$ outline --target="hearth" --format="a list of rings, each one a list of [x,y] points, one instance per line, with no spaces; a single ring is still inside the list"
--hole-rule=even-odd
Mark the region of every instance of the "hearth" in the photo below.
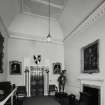
[[[100,88],[96,87],[89,86],[87,85],[83,85],[83,92],[80,92],[80,102],[81,104],[79,105],[83,104],[90,105],[100,105]]]

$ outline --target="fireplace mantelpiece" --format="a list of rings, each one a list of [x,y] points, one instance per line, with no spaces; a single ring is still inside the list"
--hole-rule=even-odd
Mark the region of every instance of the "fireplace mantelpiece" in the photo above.
[[[83,92],[83,86],[86,85],[90,87],[93,87],[101,89],[100,90],[100,98],[101,96],[100,101],[101,104],[99,105],[104,105],[104,80],[105,79],[101,78],[96,77],[98,78],[90,77],[92,78],[88,77],[87,78],[80,76],[82,77],[77,78],[80,80],[80,84],[81,92]]]

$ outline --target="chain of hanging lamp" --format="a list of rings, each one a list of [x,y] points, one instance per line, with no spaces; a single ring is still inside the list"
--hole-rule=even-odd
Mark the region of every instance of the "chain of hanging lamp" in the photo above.
[[[50,30],[50,14],[51,16],[50,11],[50,0],[49,1],[49,32],[47,36],[47,40],[50,41],[51,41],[51,37]]]

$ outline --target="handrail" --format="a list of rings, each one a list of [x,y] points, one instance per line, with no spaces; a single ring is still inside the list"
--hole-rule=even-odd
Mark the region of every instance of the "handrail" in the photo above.
[[[4,100],[0,102],[0,105],[4,105],[8,100],[11,96],[12,97],[15,92],[16,92],[17,88],[16,86],[16,88],[12,90],[12,91]]]

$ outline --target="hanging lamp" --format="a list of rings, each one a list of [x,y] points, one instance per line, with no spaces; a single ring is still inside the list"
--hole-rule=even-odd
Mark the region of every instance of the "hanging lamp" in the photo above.
[[[51,41],[51,37],[50,30],[50,0],[49,1],[49,32],[47,36],[47,41]]]

